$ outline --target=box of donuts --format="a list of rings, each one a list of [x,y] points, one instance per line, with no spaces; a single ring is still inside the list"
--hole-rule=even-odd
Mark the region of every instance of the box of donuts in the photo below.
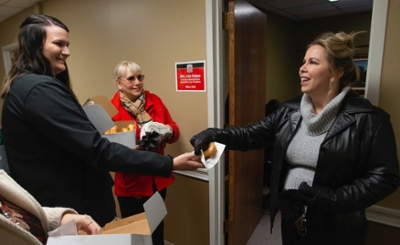
[[[110,141],[119,143],[131,148],[135,149],[136,147],[135,136],[136,132],[135,125],[136,125],[134,121],[119,121],[115,122],[110,118],[115,115],[118,111],[106,96],[96,96],[90,98],[84,103],[82,107],[89,119],[102,136],[106,138]]]
[[[103,228],[102,234],[98,235],[89,235],[77,232],[75,223],[70,222],[60,227],[53,231],[49,232],[49,237],[46,245],[108,245],[112,244],[121,245],[153,245],[151,235],[165,217],[167,212],[164,202],[159,192],[155,192],[151,198],[145,202],[143,206],[146,211],[123,219],[118,219],[107,224]]]

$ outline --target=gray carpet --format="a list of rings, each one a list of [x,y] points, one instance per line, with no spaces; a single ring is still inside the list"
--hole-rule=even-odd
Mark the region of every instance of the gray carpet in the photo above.
[[[263,187],[263,214],[261,219],[257,227],[254,231],[252,235],[246,245],[262,245],[266,244],[271,245],[282,245],[281,234],[281,217],[280,212],[277,213],[275,218],[273,231],[271,235],[270,228],[269,203],[269,199],[268,195],[269,191],[268,187]]]
[[[275,218],[273,231],[272,235],[270,232],[270,219],[269,214],[263,214],[263,215],[257,227],[253,233],[251,237],[247,243],[247,245],[265,245],[263,244],[272,245],[281,245],[282,243],[281,237],[280,222],[281,218],[280,216],[280,212],[278,212]]]

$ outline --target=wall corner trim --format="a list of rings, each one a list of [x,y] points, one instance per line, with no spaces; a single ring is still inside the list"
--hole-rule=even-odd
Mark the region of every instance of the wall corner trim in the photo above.
[[[369,221],[372,221],[378,223],[395,227],[400,228],[400,210],[393,209],[380,206],[376,205],[374,205],[366,209],[366,216]]]

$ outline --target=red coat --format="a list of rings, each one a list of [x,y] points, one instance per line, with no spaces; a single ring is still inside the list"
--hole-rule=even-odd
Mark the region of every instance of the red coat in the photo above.
[[[152,176],[139,175],[116,172],[115,175],[115,182],[114,189],[115,195],[124,197],[131,196],[151,196],[153,192]],[[168,125],[172,128],[174,133],[172,138],[163,140],[156,148],[155,151],[163,156],[166,143],[173,143],[179,140],[180,133],[178,125],[172,119],[168,110],[162,101],[158,96],[147,91],[145,91],[145,96],[146,100],[145,105],[145,109],[150,116],[152,117],[153,121]],[[118,110],[119,112],[111,118],[115,121],[128,120],[132,120],[137,121],[126,110],[120,101],[119,91],[117,92],[111,101]],[[155,182],[158,192],[174,182],[175,177],[171,174],[168,178],[154,176]],[[136,141],[138,141],[140,136],[140,130],[138,126],[136,128]]]

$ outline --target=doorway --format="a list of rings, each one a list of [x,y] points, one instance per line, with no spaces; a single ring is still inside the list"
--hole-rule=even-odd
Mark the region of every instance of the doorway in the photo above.
[[[219,0],[215,1],[211,0],[206,0],[207,27],[208,31],[207,44],[207,50],[208,74],[208,81],[215,81],[210,83],[208,87],[209,109],[209,127],[223,127],[224,113],[224,99],[226,98],[228,89],[225,84],[218,82],[227,79],[223,72],[224,68],[224,62],[220,62],[224,58],[225,49],[223,45],[224,35],[221,27],[221,23],[223,8],[223,1]],[[369,53],[372,58],[369,59],[369,64],[374,67],[368,71],[366,86],[366,96],[373,104],[377,105],[379,98],[379,86],[382,69],[382,61],[385,37],[386,23],[388,7],[388,0],[382,0],[378,3],[374,0],[373,12],[371,24],[370,41]],[[224,210],[225,204],[223,198],[225,190],[224,183],[225,173],[223,168],[223,164],[217,164],[209,173],[210,221],[210,245],[217,245],[224,244],[224,232],[223,228],[224,222]],[[220,163],[224,163],[223,157]]]

